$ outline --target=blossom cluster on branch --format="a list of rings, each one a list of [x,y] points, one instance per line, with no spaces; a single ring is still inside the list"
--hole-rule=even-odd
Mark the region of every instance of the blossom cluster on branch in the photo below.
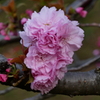
[[[58,10],[54,7],[49,8],[45,6],[44,6],[39,13],[36,12],[32,13],[31,18],[26,21],[23,28],[25,30],[19,32],[21,39],[22,37],[21,44],[22,44],[29,49],[24,60],[25,65],[26,63],[27,68],[31,69],[31,73],[34,80],[31,84],[31,88],[35,90],[39,90],[43,93],[47,93],[57,85],[59,79],[60,81],[63,77],[65,72],[67,72],[67,70],[66,65],[71,64],[73,60],[72,56],[73,58],[74,51],[78,50],[81,47],[83,38],[84,36],[84,31],[76,25],[78,25],[78,22],[69,20],[65,15],[63,10]]]

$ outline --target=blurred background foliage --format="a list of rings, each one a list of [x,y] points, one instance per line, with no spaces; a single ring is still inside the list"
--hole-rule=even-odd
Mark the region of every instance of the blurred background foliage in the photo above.
[[[78,51],[76,52],[78,56],[81,60],[84,59],[86,59],[93,56],[92,52],[93,52],[94,49],[99,49],[100,51],[100,48],[96,46],[97,40],[97,39],[100,35],[100,28],[96,27],[82,27],[85,32],[85,37],[84,39],[82,48]],[[14,90],[10,92],[5,94],[6,95],[0,95],[0,100],[22,100],[29,97],[36,95],[36,93],[30,92],[24,90],[18,89],[14,89]],[[0,47],[0,54],[2,54],[9,58],[15,57],[21,53],[22,53],[22,48],[19,41],[15,43],[13,43],[7,44]],[[95,5],[88,13],[86,17],[87,18],[80,18],[78,19],[79,23],[91,23],[95,22],[96,23],[100,23],[100,0],[98,0]],[[18,7],[17,12],[19,16],[23,11],[23,14],[28,7],[28,9],[37,10],[37,6],[39,2],[35,2],[38,1],[42,1],[40,0],[15,0],[16,6]],[[59,95],[56,96],[52,98],[46,99],[49,100],[82,100],[86,99],[95,100],[93,99],[99,100],[100,98],[100,96],[77,96],[72,98],[67,96]],[[4,22],[7,21],[7,15],[4,13],[6,12],[0,11],[0,22]],[[65,0],[64,3],[65,5],[63,6],[67,6],[74,1],[76,0]],[[5,4],[7,0],[0,0],[0,5]],[[0,90],[7,88],[7,86],[0,85]],[[52,4],[56,3],[54,1],[58,2],[58,0],[56,0],[52,1]],[[45,4],[41,4],[41,6],[43,5]],[[47,0],[50,1],[51,1],[51,0]]]

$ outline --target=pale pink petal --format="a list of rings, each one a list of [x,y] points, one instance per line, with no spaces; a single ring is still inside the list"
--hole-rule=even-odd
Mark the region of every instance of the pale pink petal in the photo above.
[[[40,90],[42,94],[47,93],[57,85],[58,81],[55,79],[52,84],[51,80],[53,80],[48,76],[44,75],[40,75],[40,76],[35,77],[35,79],[31,84],[31,88],[35,90]]]
[[[20,36],[22,39],[20,42],[22,44],[26,47],[29,47],[32,43],[31,39],[27,36],[26,36],[25,32],[19,32]],[[23,40],[24,38],[25,40],[26,41]]]

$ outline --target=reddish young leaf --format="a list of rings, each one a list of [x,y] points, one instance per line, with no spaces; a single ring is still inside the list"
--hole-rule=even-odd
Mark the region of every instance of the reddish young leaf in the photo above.
[[[16,63],[23,64],[25,57],[25,55],[21,55],[17,57],[12,59],[10,62],[10,63],[14,64],[12,63]]]
[[[7,6],[2,6],[1,9],[8,13],[15,13],[16,9],[15,7],[15,3],[14,0],[11,0]]]

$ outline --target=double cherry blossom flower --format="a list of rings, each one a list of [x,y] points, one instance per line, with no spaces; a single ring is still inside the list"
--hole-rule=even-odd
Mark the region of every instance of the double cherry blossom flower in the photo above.
[[[76,25],[78,25],[78,22],[76,21],[71,21],[64,15],[64,11],[60,9],[60,10],[56,11],[58,10],[54,7],[49,8],[45,6],[44,6],[39,13],[36,12],[32,13],[31,18],[26,21],[23,28],[24,28],[24,31],[20,31],[21,43],[22,44],[26,47],[28,48],[28,52],[24,61],[24,62],[29,69],[31,69],[31,73],[34,78],[34,80],[31,84],[31,88],[35,90],[39,90],[43,93],[47,93],[57,85],[59,79],[60,81],[64,76],[65,72],[67,72],[66,64],[67,65],[68,65],[72,63],[73,59],[72,56],[73,58],[74,51],[78,50],[82,45],[82,41],[84,36],[84,31]]]

